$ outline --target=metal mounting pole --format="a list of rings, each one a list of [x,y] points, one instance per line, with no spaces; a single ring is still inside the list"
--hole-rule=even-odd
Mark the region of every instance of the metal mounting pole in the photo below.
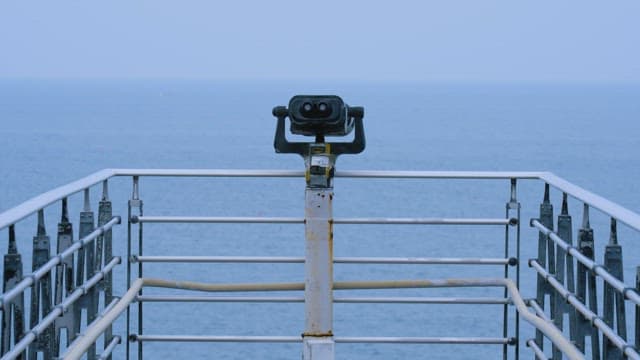
[[[510,178],[510,198],[506,205],[506,218],[510,219],[515,217],[518,220],[515,231],[515,258],[520,260],[520,219],[521,205],[517,198],[517,180],[514,178]],[[519,313],[515,310],[515,322],[514,326],[516,342],[515,345],[514,358],[519,360],[519,323],[520,317]],[[505,258],[510,258],[512,251],[509,246],[511,241],[510,231],[511,233],[510,225],[505,225]],[[503,337],[507,339],[509,330],[508,315],[508,303],[503,306]],[[520,279],[520,262],[515,264],[516,270],[516,285],[519,289]],[[504,265],[504,278],[510,278],[509,269],[512,264],[509,263]],[[503,344],[503,359],[508,359],[508,344]],[[504,294],[505,299],[508,295],[508,291],[505,287]]]
[[[128,239],[128,257],[129,257],[127,266],[128,278],[128,287],[130,286],[131,276],[131,263],[132,255],[131,251],[133,239],[131,227],[133,223],[137,223],[138,227],[138,255],[143,256],[143,238],[142,223],[133,220],[133,219],[143,215],[143,203],[139,195],[139,176],[133,176],[133,184],[132,197],[128,204],[129,212]],[[138,302],[137,323],[137,335],[143,335],[143,304]],[[143,347],[141,342],[139,342],[137,348],[137,357],[139,360],[143,358]],[[143,273],[142,263],[139,263],[137,277],[142,279]],[[127,315],[128,328],[130,332],[130,314],[128,308]],[[127,359],[129,355],[129,347],[127,347]],[[138,294],[142,296],[142,288]],[[130,337],[129,332],[126,336]],[[126,342],[128,346],[130,341]]]
[[[330,145],[323,143],[309,144],[309,154],[305,157],[307,186],[305,192],[305,330],[303,334],[303,360],[334,360],[334,342],[332,330],[333,318],[333,241],[332,202],[333,194],[332,181],[334,169],[335,157],[330,154]]]

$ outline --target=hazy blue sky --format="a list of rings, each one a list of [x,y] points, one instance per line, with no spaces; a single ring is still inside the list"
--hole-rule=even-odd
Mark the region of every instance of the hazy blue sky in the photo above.
[[[492,0],[400,1],[143,1],[123,0],[98,2],[58,0],[54,1],[0,1],[0,77],[168,77],[253,79],[257,78],[278,79],[449,80],[540,81],[640,81],[640,0],[606,1],[496,1]]]

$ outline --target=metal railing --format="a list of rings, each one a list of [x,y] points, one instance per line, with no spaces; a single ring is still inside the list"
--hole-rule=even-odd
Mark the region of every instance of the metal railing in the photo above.
[[[204,255],[145,255],[143,226],[162,223],[187,224],[308,224],[308,217],[148,215],[143,213],[139,181],[141,177],[304,178],[303,171],[254,170],[107,169],[43,194],[0,214],[0,230],[7,231],[8,252],[5,256],[3,293],[0,299],[2,319],[1,359],[42,357],[50,360],[60,356],[108,359],[121,341],[125,343],[124,356],[143,358],[143,343],[160,342],[304,342],[301,336],[175,335],[145,333],[145,303],[235,302],[250,303],[303,303],[311,300],[301,296],[157,294],[142,293],[145,286],[214,292],[281,291],[301,292],[306,283],[202,283],[145,278],[145,264],[303,264],[307,259],[299,256],[221,256],[214,252]],[[437,257],[407,256],[359,257],[331,256],[330,264],[386,265],[498,266],[503,269],[500,278],[466,279],[417,279],[386,281],[331,281],[331,290],[340,290],[448,287],[504,287],[503,297],[451,296],[438,297],[416,296],[331,296],[330,303],[433,304],[497,305],[502,307],[502,318],[494,319],[502,337],[452,336],[425,337],[353,336],[331,335],[332,342],[339,343],[458,344],[501,345],[503,358],[520,358],[520,344],[526,344],[537,358],[578,358],[585,356],[595,359],[639,358],[640,328],[638,281],[632,286],[623,283],[622,249],[618,241],[617,224],[624,224],[634,231],[640,231],[639,215],[549,173],[535,172],[337,171],[336,178],[382,179],[507,180],[505,216],[495,218],[409,217],[330,217],[330,226],[357,225],[453,226],[474,229],[479,226],[504,227],[504,251],[497,257]],[[522,208],[516,187],[524,180],[542,182],[545,190],[539,214],[528,222],[538,235],[538,254],[521,255]],[[126,239],[112,239],[114,227],[120,223],[120,216],[113,216],[108,183],[115,177],[133,178],[133,187],[126,207],[127,215]],[[589,209],[596,209],[610,219],[610,232],[602,263],[596,262],[594,237],[590,222]],[[32,273],[24,276],[22,258],[18,249],[25,246],[16,233],[16,226],[22,231],[32,216],[38,216],[32,252]],[[46,232],[45,209],[60,203],[60,222],[57,227],[56,252],[51,252],[52,242]],[[80,214],[78,239],[74,240],[73,227],[68,213],[69,199],[79,192],[83,194],[83,208]],[[569,198],[575,199],[584,209],[576,246],[573,245]],[[522,299],[522,295],[535,290],[521,287],[521,265],[530,257],[528,264],[536,275],[535,297]],[[102,185],[97,224],[90,206],[90,189]],[[551,187],[562,193],[562,212],[554,220],[551,202]],[[126,277],[113,280],[114,267],[126,258]],[[521,317],[533,324],[534,338],[522,336],[528,329],[519,323]],[[126,313],[124,330],[113,324],[121,313]],[[636,309],[635,319],[626,316],[627,304]],[[113,255],[114,242],[127,251]],[[627,339],[630,328],[635,332],[635,342]],[[114,296],[114,290],[123,294],[121,298]],[[27,312],[25,302],[31,304]]]

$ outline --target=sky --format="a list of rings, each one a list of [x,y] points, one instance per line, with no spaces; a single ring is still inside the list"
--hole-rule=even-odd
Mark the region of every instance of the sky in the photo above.
[[[0,3],[0,78],[178,78],[201,79],[316,79],[428,81],[554,81],[640,82],[640,0],[597,1],[586,0],[546,1],[479,0],[415,1],[213,1],[117,0],[96,2],[71,0],[43,1],[21,1],[5,0]]]

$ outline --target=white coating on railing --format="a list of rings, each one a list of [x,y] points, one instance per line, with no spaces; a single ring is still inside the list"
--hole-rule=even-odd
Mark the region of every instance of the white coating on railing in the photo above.
[[[347,178],[377,178],[400,179],[539,179],[577,199],[586,203],[640,232],[640,215],[569,182],[549,172],[473,171],[380,171],[354,170],[352,171],[337,171],[335,176]],[[281,170],[182,169],[104,169],[88,176],[57,188],[35,197],[15,207],[0,214],[0,229],[15,223],[58,200],[76,193],[110,178],[116,176],[183,177],[304,177],[304,171]]]
[[[511,280],[499,278],[497,279],[450,279],[416,280],[370,281],[355,281],[334,283],[334,289],[366,289],[426,287],[483,287],[490,286],[505,287],[520,315],[537,329],[541,331],[570,359],[584,359],[583,354],[552,324],[536,316],[528,310],[516,286]],[[145,287],[158,287],[188,290],[221,292],[228,291],[275,291],[298,290],[304,289],[304,283],[244,284],[216,284],[140,278],[136,280],[118,303],[101,319],[88,328],[85,334],[73,347],[69,348],[67,354],[63,359],[80,359],[87,350],[96,340],[128,307],[131,303],[135,301],[140,290]],[[241,341],[239,337],[236,341]],[[355,337],[353,342],[357,342]]]
[[[0,214],[0,229],[10,226],[53,203],[90,188],[115,176],[152,177],[244,177],[251,178],[274,177],[304,177],[303,171],[274,170],[165,169],[105,169],[35,197],[11,209]],[[527,179],[540,180],[625,224],[640,232],[640,215],[571,183],[551,173],[543,172],[486,172],[464,171],[338,171],[335,177],[350,178],[416,179],[511,179],[513,192],[516,179]],[[337,218],[331,220],[335,224],[369,224],[516,225],[514,221],[508,217],[495,219],[479,218],[460,219],[450,218]],[[178,216],[133,216],[131,222],[228,223],[275,223],[304,224],[306,219],[298,217],[200,217]],[[636,304],[640,304],[640,296],[611,275],[601,266],[585,258],[576,248],[570,247],[554,233],[534,220],[533,225],[576,259],[601,276],[619,292]],[[517,298],[493,299],[491,303],[501,304],[511,300],[516,306],[519,314],[545,333],[570,358],[579,358],[568,345],[562,342],[569,342],[553,325],[519,305],[520,298],[518,294]],[[585,306],[559,288],[560,284],[548,279],[560,294],[581,313],[591,319],[593,324],[630,358],[638,358],[638,354],[595,314],[591,313]],[[18,285],[0,297],[0,303],[10,301],[16,294],[20,293],[69,254],[77,250],[77,242],[73,248],[53,257],[43,266],[24,278]],[[335,302],[447,303],[447,299],[371,298],[333,298]],[[64,305],[58,307],[27,334],[20,345],[13,349],[12,353],[22,349],[37,336],[45,324],[51,323],[59,310],[64,312]],[[422,259],[411,262],[409,258],[372,262],[375,263],[446,263],[442,258],[440,262],[431,259]],[[139,285],[190,289],[198,283],[181,282],[162,285],[151,282]],[[116,217],[78,243],[90,241],[115,224]],[[215,258],[192,257],[178,260],[189,262],[224,262],[223,257]],[[145,301],[144,297],[120,300],[107,315],[111,314],[122,303],[126,302],[125,308],[133,301]],[[301,290],[299,283],[282,284],[277,290]],[[227,286],[223,289],[217,284],[218,290],[209,289],[203,291],[235,291],[247,284],[235,284],[235,290]],[[487,263],[507,265],[510,259],[481,259]],[[334,289],[369,288],[341,283],[335,283]],[[485,282],[483,286],[505,286],[512,295],[516,285],[504,283],[491,285]],[[110,353],[120,340],[113,337],[106,355]],[[167,301],[198,301],[198,297],[192,297]],[[410,286],[411,281],[405,283],[394,281],[395,287]],[[541,274],[544,270],[534,260],[534,267]],[[111,324],[106,317],[94,324]],[[73,302],[79,295],[75,293],[66,300]],[[140,263],[154,258],[140,256]],[[92,287],[100,278],[95,277],[90,281]],[[83,344],[91,340],[84,337],[79,343]],[[452,259],[461,265],[465,259]],[[539,348],[531,347],[537,357]],[[258,290],[265,284],[253,284]],[[371,342],[385,342],[378,339],[372,338]],[[362,259],[351,263],[367,262]],[[441,286],[432,282],[429,286]],[[461,301],[453,301],[449,303],[464,303]],[[291,262],[283,257],[282,262]],[[225,301],[224,298],[210,301]],[[249,258],[246,262],[257,262]],[[473,303],[473,299],[467,299],[468,303]],[[151,296],[146,301],[154,301]],[[544,330],[547,325],[553,328]],[[87,329],[92,332],[93,325]],[[335,262],[342,262],[337,257]],[[494,281],[504,279],[488,279]],[[200,300],[207,301],[203,296]],[[479,302],[483,299],[474,299]]]

